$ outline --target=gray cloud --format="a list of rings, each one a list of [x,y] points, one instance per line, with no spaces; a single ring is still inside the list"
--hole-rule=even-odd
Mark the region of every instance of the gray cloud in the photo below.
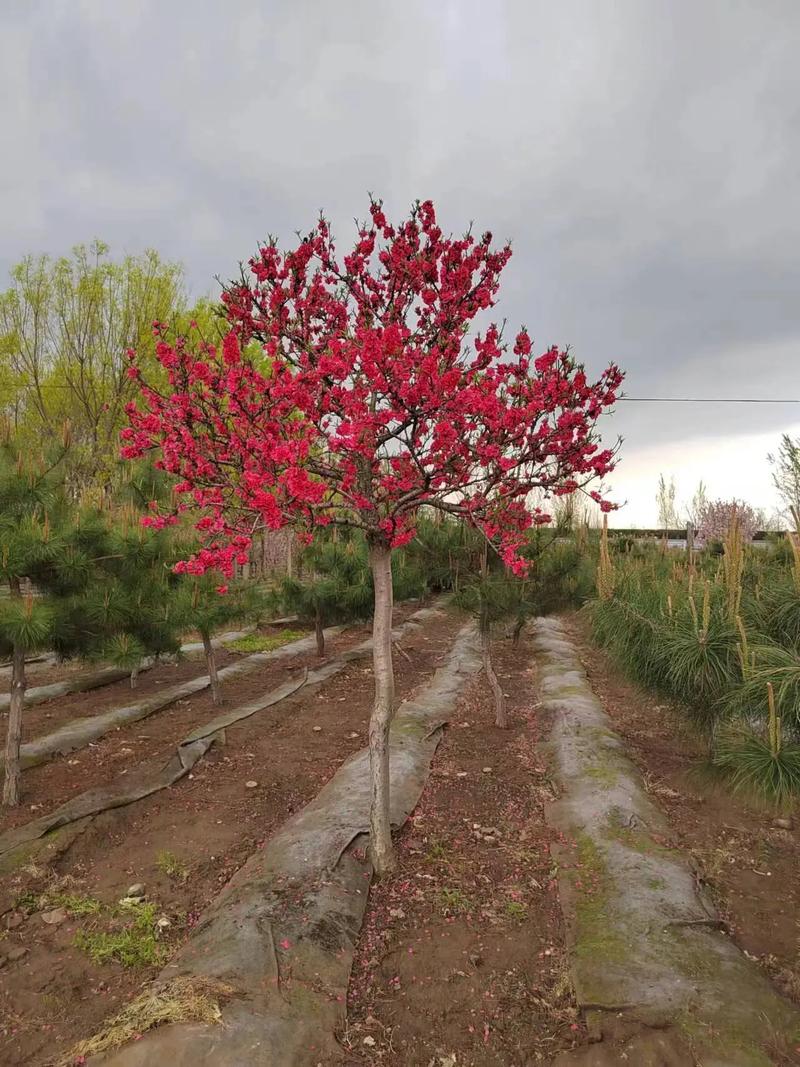
[[[525,322],[540,343],[569,342],[594,371],[613,357],[627,369],[631,394],[800,395],[800,256],[800,6],[790,0],[563,0],[559,5],[532,0],[350,0],[334,5],[304,0],[189,4],[159,0],[43,0],[0,7],[0,84],[7,160],[0,172],[0,272],[29,250],[57,253],[99,235],[119,251],[151,246],[185,262],[194,293],[214,291],[213,275],[229,276],[268,231],[288,239],[324,206],[344,242],[371,189],[399,213],[417,196],[435,198],[444,227],[460,230],[469,220],[515,242],[499,312],[513,323]],[[685,434],[727,435],[780,430],[798,417],[792,409],[638,409],[631,405],[614,417],[613,428],[626,434],[629,450]]]

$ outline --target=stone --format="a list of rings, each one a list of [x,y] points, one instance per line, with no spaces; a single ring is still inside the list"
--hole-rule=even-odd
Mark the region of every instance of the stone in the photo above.
[[[57,908],[50,911],[40,913],[40,918],[45,924],[55,926],[59,925],[66,920],[67,916],[66,908]]]
[[[792,818],[777,817],[772,820],[772,826],[779,829],[790,830],[794,829],[794,824]]]
[[[248,789],[254,789],[258,787],[258,782],[254,780],[250,780],[245,783],[245,787]]]
[[[322,732],[322,727],[318,725],[316,725],[312,727],[312,731],[316,733],[318,733]]]
[[[146,892],[146,886],[142,883],[135,883],[128,888],[126,895],[128,897],[144,897]]]

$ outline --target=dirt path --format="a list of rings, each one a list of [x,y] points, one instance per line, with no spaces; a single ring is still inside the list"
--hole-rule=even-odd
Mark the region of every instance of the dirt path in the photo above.
[[[569,634],[560,620],[538,619],[533,627],[543,705],[555,715],[546,748],[560,792],[558,801],[548,808],[548,820],[566,835],[567,843],[557,849],[559,894],[566,921],[570,973],[578,1002],[598,1045],[582,1053],[563,1053],[555,1062],[561,1067],[599,1067],[625,1058],[665,1065],[702,1064],[706,1067],[762,1067],[777,1062],[792,1062],[800,1039],[800,1013],[731,940],[690,859],[670,836],[670,828],[589,683]]]
[[[440,745],[428,787],[398,844],[400,868],[396,878],[372,889],[348,995],[348,1026],[340,1036],[349,1064],[394,1067],[519,1067],[549,1063],[553,1055],[584,1040],[566,975],[563,933],[549,849],[558,836],[544,823],[543,805],[551,796],[547,770],[534,751],[544,727],[534,696],[535,678],[529,638],[514,649],[508,641],[496,642],[495,664],[508,700],[511,725],[505,732],[494,727],[490,690],[482,675],[474,679]]]
[[[22,871],[14,886],[18,894],[34,894],[51,885],[67,885],[71,893],[113,904],[132,882],[145,882],[147,895],[171,923],[167,937],[171,951],[183,940],[201,912],[247,858],[293,812],[309,801],[351,753],[364,745],[372,693],[372,670],[366,662],[352,665],[318,692],[298,695],[228,730],[225,746],[214,747],[189,777],[172,788],[129,807],[98,816],[51,871]],[[115,963],[95,965],[73,945],[77,927],[89,928],[103,920],[71,918],[52,928],[20,908],[23,921],[7,933],[6,945],[28,949],[27,955],[0,971],[1,1063],[37,1066],[89,1033],[157,971],[157,966],[126,969]],[[445,655],[462,621],[448,613],[431,620],[400,642],[412,660],[397,657],[398,697],[406,698],[428,679]],[[211,706],[191,720],[201,722]],[[261,678],[262,691],[272,684]],[[234,699],[248,699],[241,691]],[[241,684],[257,685],[255,678]]]
[[[603,651],[592,644],[584,620],[579,616],[565,620],[592,685],[641,772],[645,786],[666,814],[674,838],[692,857],[700,879],[708,889],[734,940],[769,974],[783,992],[800,1004],[800,827],[787,828],[774,823],[772,813],[719,785],[703,770],[708,746],[691,728],[686,712],[626,680]]]

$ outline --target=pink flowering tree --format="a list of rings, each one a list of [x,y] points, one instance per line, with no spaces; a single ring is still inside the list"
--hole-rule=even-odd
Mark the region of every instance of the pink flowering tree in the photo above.
[[[724,541],[734,521],[737,523],[744,542],[751,542],[759,524],[760,516],[750,505],[737,499],[725,500],[719,499],[705,503],[698,516],[699,536],[706,544]]]
[[[373,653],[375,696],[369,731],[372,800],[370,820],[372,861],[379,876],[392,866],[389,806],[389,729],[394,707],[392,651],[392,551],[413,538],[419,509],[433,507],[478,526],[515,573],[525,569],[519,554],[531,523],[546,523],[550,516],[526,505],[532,490],[566,495],[610,471],[615,454],[597,444],[596,420],[614,401],[622,374],[612,365],[593,383],[569,354],[552,347],[534,360],[524,328],[509,352],[496,325],[468,340],[468,329],[480,313],[493,306],[510,247],[493,248],[491,234],[450,238],[440,230],[431,202],[417,203],[403,223],[390,225],[379,201],[372,201],[369,220],[359,226],[354,247],[340,259],[325,218],[290,251],[280,252],[274,240],[264,245],[222,297],[230,329],[218,350],[195,335],[172,338],[158,325],[157,356],[169,379],[167,390],[142,382],[139,402],[130,406],[123,455],[133,458],[155,449],[159,465],[177,477],[178,511],[192,509],[205,547],[180,567],[195,574],[214,567],[228,574],[246,558],[255,531],[292,525],[309,540],[319,528],[337,525],[361,529],[366,536],[374,585]],[[174,515],[152,515],[154,525],[177,520]],[[130,375],[139,375],[133,353]]]

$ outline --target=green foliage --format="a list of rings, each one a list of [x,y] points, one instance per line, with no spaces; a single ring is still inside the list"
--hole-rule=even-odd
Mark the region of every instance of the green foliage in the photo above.
[[[250,582],[228,583],[217,572],[208,572],[201,576],[189,576],[181,585],[182,611],[188,625],[195,629],[203,636],[210,638],[216,633],[234,624],[254,620],[262,615],[270,598],[266,591]],[[226,591],[220,592],[223,587]]]
[[[15,645],[20,646],[27,652],[37,651],[48,647],[51,638],[54,609],[45,602],[40,602],[31,597],[6,599],[0,602],[0,654],[9,655]]]
[[[626,555],[621,560],[613,598],[593,601],[587,606],[595,640],[607,649],[633,679],[680,701],[698,724],[709,731],[713,764],[733,785],[783,804],[800,789],[800,599],[792,571],[795,559],[791,553],[750,548],[745,549],[742,571],[726,565],[712,549],[699,553],[693,564],[654,548],[638,556]],[[731,618],[731,604],[740,604],[735,621]]]
[[[156,868],[168,877],[179,882],[183,882],[187,879],[189,871],[188,865],[182,861],[173,853],[167,850],[162,850],[157,854],[156,861]]]
[[[280,596],[286,611],[299,617],[302,622],[314,624],[318,619],[322,625],[367,618],[372,614],[373,600],[372,579],[364,537],[353,536],[339,541],[321,540],[309,546],[301,557],[301,564],[307,575],[302,579],[286,578],[280,585]]]
[[[136,348],[157,383],[164,374],[155,359],[151,322],[171,320],[185,307],[181,267],[164,261],[153,251],[112,261],[106,244],[77,245],[69,258],[28,257],[11,269],[11,287],[0,295],[0,411],[12,412],[24,445],[39,448],[40,442],[58,440],[65,420],[71,423],[73,443],[68,460],[69,483],[100,498],[118,467],[118,432],[124,420],[124,406],[135,395],[135,384],[127,377],[126,349]]]
[[[415,569],[418,574],[424,575],[425,588],[430,592],[436,594],[452,590],[457,591],[461,581],[479,571],[483,545],[483,537],[467,524],[444,517],[439,517],[435,520],[422,516],[418,524],[416,536],[402,554]]]
[[[739,727],[729,727],[720,731],[716,739],[712,764],[729,779],[734,790],[749,792],[775,803],[779,808],[788,805],[795,796],[800,795],[800,744],[787,743],[774,752],[769,741],[751,729]]]
[[[151,903],[140,903],[120,910],[115,919],[123,921],[120,929],[108,931],[94,929],[77,931],[75,945],[87,954],[94,963],[102,964],[114,961],[126,967],[147,967],[157,965],[163,961],[164,952],[156,937],[156,906]]]
[[[304,632],[286,629],[278,633],[268,634],[256,632],[244,636],[228,643],[226,647],[233,651],[247,654],[272,651],[290,642],[301,638],[305,636]]]

